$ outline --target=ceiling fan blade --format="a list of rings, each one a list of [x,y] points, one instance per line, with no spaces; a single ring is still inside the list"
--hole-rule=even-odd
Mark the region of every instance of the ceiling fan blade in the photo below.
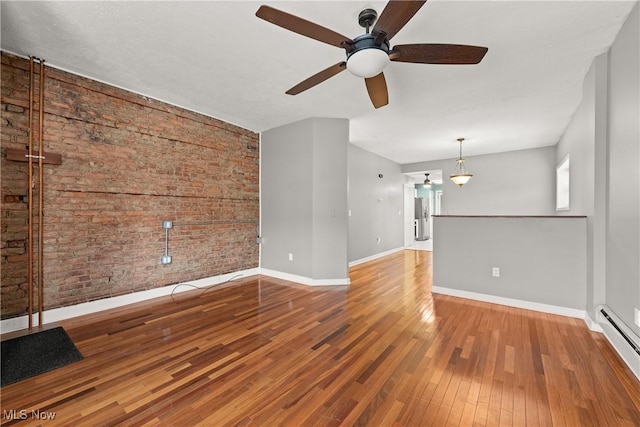
[[[365,83],[372,103],[376,109],[388,104],[388,92],[385,78],[383,72],[373,77],[365,79]]]
[[[256,16],[271,23],[304,36],[335,46],[342,48],[346,48],[354,42],[351,39],[338,33],[314,23],[290,14],[268,6],[264,5],[256,11]]]
[[[388,3],[376,22],[372,31],[374,34],[382,32],[387,34],[387,40],[389,40],[399,31],[403,28],[406,24],[426,2],[426,0],[420,1],[393,0]]]
[[[390,60],[398,62],[418,63],[431,64],[452,64],[456,65],[475,64],[479,63],[483,58],[488,50],[486,47],[463,45],[445,44],[411,44],[407,45],[395,45],[390,53]]]
[[[292,95],[296,95],[321,83],[346,69],[346,62],[342,61],[323,70],[315,74],[297,85],[286,91],[286,94]]]

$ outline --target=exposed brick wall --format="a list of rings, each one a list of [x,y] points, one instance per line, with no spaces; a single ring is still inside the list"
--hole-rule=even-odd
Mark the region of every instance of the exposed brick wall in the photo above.
[[[215,119],[52,68],[47,68],[45,86],[44,151],[62,154],[62,165],[44,165],[44,229],[44,309],[59,307],[226,273],[258,266],[258,247],[255,241],[259,216],[259,154],[257,134]],[[1,78],[2,226],[2,318],[26,314],[27,304],[27,163],[6,160],[5,147],[24,148],[28,142],[28,61],[3,52]],[[161,226],[163,219],[182,224],[229,222],[207,225],[177,226],[169,232],[169,251],[173,264],[162,266],[159,259],[164,253],[164,231]]]

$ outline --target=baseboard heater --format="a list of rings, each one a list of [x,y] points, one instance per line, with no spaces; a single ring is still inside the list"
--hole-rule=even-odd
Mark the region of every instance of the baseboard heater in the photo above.
[[[637,354],[640,356],[640,338],[632,331],[606,306],[599,306],[598,311],[608,322],[620,335],[630,346],[635,352]]]

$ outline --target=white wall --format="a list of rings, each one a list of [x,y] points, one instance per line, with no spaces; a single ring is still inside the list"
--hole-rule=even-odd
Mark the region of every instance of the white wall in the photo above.
[[[473,175],[470,181],[462,187],[453,184],[448,176],[455,165],[455,159],[442,160],[402,165],[403,173],[442,169],[444,174],[443,187],[442,215],[555,215],[555,200],[554,196],[556,152],[555,146],[547,147],[486,155],[467,157],[466,164]]]

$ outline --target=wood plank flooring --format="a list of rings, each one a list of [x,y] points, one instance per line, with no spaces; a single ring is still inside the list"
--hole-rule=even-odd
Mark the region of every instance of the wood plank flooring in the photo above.
[[[407,250],[351,268],[351,287],[306,287],[259,275],[205,290],[195,290],[61,323],[86,358],[78,363],[2,388],[3,426],[15,423],[4,414],[13,409],[56,414],[53,422],[30,418],[20,423],[50,425],[139,425],[188,426],[194,425],[319,426],[358,425],[381,426],[640,426],[640,384],[600,334],[590,332],[582,320],[556,316],[431,293],[431,253]]]

